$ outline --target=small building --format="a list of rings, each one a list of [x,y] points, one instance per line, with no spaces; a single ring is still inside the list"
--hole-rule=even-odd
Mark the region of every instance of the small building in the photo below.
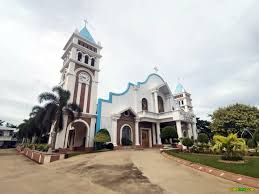
[[[3,148],[14,147],[17,141],[16,136],[15,138],[17,130],[16,128],[11,128],[3,126],[0,126],[0,148]]]

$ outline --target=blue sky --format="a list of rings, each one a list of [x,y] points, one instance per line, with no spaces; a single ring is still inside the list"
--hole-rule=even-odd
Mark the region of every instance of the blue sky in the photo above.
[[[60,0],[55,1],[9,0],[0,2],[0,20],[1,24],[0,39],[0,56],[1,60],[0,83],[1,92],[0,101],[0,119],[17,124],[27,117],[33,105],[37,104],[37,97],[39,93],[49,90],[59,82],[62,63],[61,57],[63,52],[63,47],[75,28],[81,29],[84,24],[83,19],[87,18],[89,22],[89,30],[96,41],[100,41],[103,47],[100,69],[98,97],[107,97],[109,91],[118,92],[124,91],[128,82],[144,81],[149,74],[154,72],[153,67],[158,65],[159,71],[173,91],[179,78],[184,86],[192,95],[194,107],[197,116],[204,118],[218,107],[238,102],[259,106],[259,93],[257,89],[259,81],[259,35],[259,13],[259,2],[255,0],[217,0],[213,1],[199,0],[194,1],[182,0],[155,1],[149,0],[137,1],[101,0],[97,1],[91,0],[78,1]]]

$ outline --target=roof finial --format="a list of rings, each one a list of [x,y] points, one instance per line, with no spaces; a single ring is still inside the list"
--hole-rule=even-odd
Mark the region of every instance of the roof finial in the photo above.
[[[87,18],[83,20],[85,24],[85,28],[86,26],[88,23],[88,22]]]
[[[158,71],[158,67],[156,66],[154,68],[156,74]]]

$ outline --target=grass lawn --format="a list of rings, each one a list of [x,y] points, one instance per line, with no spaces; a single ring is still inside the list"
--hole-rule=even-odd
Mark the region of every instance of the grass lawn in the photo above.
[[[209,166],[219,169],[239,174],[241,174],[257,178],[259,178],[259,158],[245,158],[246,163],[242,164],[236,164],[222,163],[217,161],[220,159],[220,156],[216,155],[195,154],[193,153],[178,153],[170,151],[166,151],[166,153],[167,153],[180,158],[196,163],[198,163]]]

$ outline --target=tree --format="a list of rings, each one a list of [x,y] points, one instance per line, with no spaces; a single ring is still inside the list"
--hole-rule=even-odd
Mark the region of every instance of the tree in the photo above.
[[[57,86],[52,89],[52,92],[45,92],[39,95],[39,102],[41,103],[45,102],[46,113],[45,114],[45,119],[53,123],[53,135],[51,145],[52,149],[56,148],[55,147],[56,137],[56,133],[62,131],[64,122],[63,121],[64,115],[67,114],[71,120],[69,121],[73,121],[75,117],[74,110],[78,117],[81,111],[80,107],[76,104],[70,103],[68,103],[70,97],[70,93],[68,90],[64,90],[61,86]]]
[[[199,140],[197,141],[203,144],[207,144],[209,141],[208,135],[205,133],[200,133],[198,136],[197,140]]]
[[[3,126],[3,123],[6,121],[0,120],[0,121],[0,126]]]
[[[189,149],[189,147],[193,146],[193,141],[189,138],[187,137],[182,139],[182,144],[187,147],[188,151]]]
[[[251,128],[254,129],[258,126],[259,122],[259,111],[257,107],[241,104],[235,104],[227,107],[221,108],[213,112],[211,116],[212,120],[210,127],[213,131],[222,135],[227,136],[228,134],[241,132],[247,128]]]
[[[12,128],[16,128],[17,126],[8,122],[6,123],[6,127]]]
[[[111,138],[109,133],[107,129],[100,129],[96,134],[94,140],[95,142],[102,143],[110,142],[111,140]]]
[[[210,137],[208,138],[211,139],[213,138],[213,133],[211,131],[210,126],[211,122],[206,120],[202,120],[199,118],[196,119],[196,124],[197,128],[200,133],[204,133],[208,135],[206,136]]]
[[[212,149],[213,151],[220,152],[224,152],[224,156],[223,159],[231,160],[242,159],[241,153],[243,153],[247,150],[245,141],[243,138],[239,138],[238,139],[237,134],[233,134],[231,133],[226,137],[219,135],[214,135],[213,140],[215,144]]]
[[[160,133],[161,139],[167,140],[165,141],[170,141],[171,138],[174,142],[176,138],[177,140],[178,138],[177,130],[175,126],[167,126],[161,129],[161,135]]]

